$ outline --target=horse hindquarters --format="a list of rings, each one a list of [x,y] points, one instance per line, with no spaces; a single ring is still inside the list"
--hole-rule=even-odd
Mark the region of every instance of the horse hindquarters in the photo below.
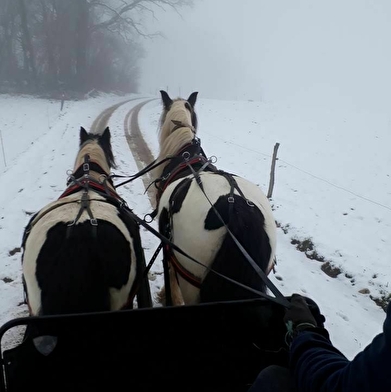
[[[113,223],[98,219],[98,224],[95,235],[89,219],[73,226],[69,238],[67,236],[67,223],[58,222],[47,231],[43,241],[41,232],[40,221],[34,228],[27,239],[23,263],[29,297],[33,312],[41,314],[58,314],[103,311],[120,308],[126,303],[128,294],[134,278],[134,267],[131,271],[131,262],[134,257],[129,240],[123,234]],[[35,241],[43,243],[39,250],[34,249]],[[35,264],[35,269],[30,267]],[[35,272],[33,277],[31,271]]]
[[[217,210],[231,232],[255,262],[263,271],[267,271],[272,255],[272,243],[265,229],[265,217],[257,206],[248,204],[241,196],[234,194],[234,203],[229,203],[226,195],[219,198],[215,204]],[[256,290],[266,292],[265,284],[238,247],[228,231],[211,267],[218,272]],[[259,296],[228,281],[210,271],[203,281],[200,291],[200,302],[206,302],[247,299]],[[212,208],[205,221],[206,228],[214,228],[223,224]]]

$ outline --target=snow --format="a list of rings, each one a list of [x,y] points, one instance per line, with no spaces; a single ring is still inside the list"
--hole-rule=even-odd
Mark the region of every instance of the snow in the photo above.
[[[363,111],[347,104],[333,111],[326,105],[304,105],[300,102],[223,101],[203,98],[201,90],[196,107],[199,121],[199,135],[205,154],[216,156],[218,168],[241,175],[255,182],[267,193],[274,145],[280,142],[275,183],[271,201],[279,227],[277,242],[277,268],[269,277],[285,296],[296,292],[309,296],[317,302],[326,318],[326,325],[335,344],[349,359],[363,349],[381,329],[386,313],[371,299],[390,293],[389,279],[391,246],[389,240],[391,220],[390,143],[390,118],[386,111]],[[66,102],[62,111],[58,101],[4,95],[0,95],[0,130],[1,134],[0,173],[0,325],[13,318],[27,315],[27,307],[23,303],[20,248],[23,230],[31,214],[60,196],[65,188],[68,170],[72,170],[78,147],[79,127],[83,126],[88,130],[96,117],[105,109],[115,104],[133,99],[118,107],[109,120],[115,157],[119,167],[115,174],[134,175],[138,170],[125,138],[124,119],[130,109],[147,98],[157,98],[143,107],[140,113],[139,123],[145,139],[155,156],[158,150],[157,131],[161,105],[159,97],[102,95],[82,101]],[[141,217],[152,211],[142,180],[138,179],[118,189],[135,213]],[[308,239],[313,242],[316,253],[342,271],[335,279],[321,270],[322,262],[309,258],[292,244],[292,240],[302,241]],[[142,237],[148,262],[156,248],[158,239],[142,228]],[[162,269],[159,257],[153,266],[150,283],[154,294],[162,284]]]

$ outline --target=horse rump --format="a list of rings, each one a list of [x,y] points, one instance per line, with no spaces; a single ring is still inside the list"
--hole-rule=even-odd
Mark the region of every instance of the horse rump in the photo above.
[[[40,289],[40,307],[39,314],[43,315],[105,311],[111,310],[113,306],[113,300],[111,290],[121,290],[127,283],[130,277],[131,251],[129,242],[117,227],[110,222],[99,219],[97,229],[95,233],[89,220],[73,226],[69,236],[69,226],[64,222],[59,222],[47,231],[46,238],[37,255],[35,277]],[[27,241],[24,257],[24,264],[30,256],[29,252],[29,241]],[[31,286],[31,276],[26,276]],[[30,236],[35,233],[31,231]]]
[[[233,237],[235,237],[263,272],[267,270],[271,255],[270,241],[265,229],[265,218],[257,206],[253,205],[240,196],[235,194],[233,203],[228,200],[228,195],[221,196],[214,205],[222,220],[218,216],[214,209],[210,210],[205,221],[206,228],[211,229],[225,224],[233,236],[227,231],[221,246],[211,267],[215,271],[261,292],[265,292],[266,288],[264,283],[238,246]],[[200,302],[208,302],[252,299],[260,296],[234,283],[227,280],[211,271],[205,276],[200,289]]]

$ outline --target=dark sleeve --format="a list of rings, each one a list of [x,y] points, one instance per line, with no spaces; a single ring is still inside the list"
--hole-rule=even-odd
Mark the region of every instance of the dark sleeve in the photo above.
[[[297,388],[301,392],[374,392],[391,392],[391,307],[389,306],[383,332],[374,338],[371,343],[351,361],[332,345],[329,339],[323,336],[314,329],[301,332],[293,341],[291,346],[290,365],[293,372]]]

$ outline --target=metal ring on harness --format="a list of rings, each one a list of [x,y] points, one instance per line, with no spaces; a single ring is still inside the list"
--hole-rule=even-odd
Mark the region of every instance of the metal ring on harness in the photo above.
[[[149,214],[145,214],[143,220],[147,223],[149,223],[153,222],[153,218],[151,213],[147,213]]]
[[[102,174],[98,177],[98,181],[100,184],[104,184],[107,180],[108,177],[104,174]]]
[[[253,207],[255,206],[253,202],[248,199],[246,199],[246,202],[248,206]]]
[[[188,151],[184,151],[186,152],[183,152],[182,156],[186,162],[187,161],[190,159],[190,153]]]

